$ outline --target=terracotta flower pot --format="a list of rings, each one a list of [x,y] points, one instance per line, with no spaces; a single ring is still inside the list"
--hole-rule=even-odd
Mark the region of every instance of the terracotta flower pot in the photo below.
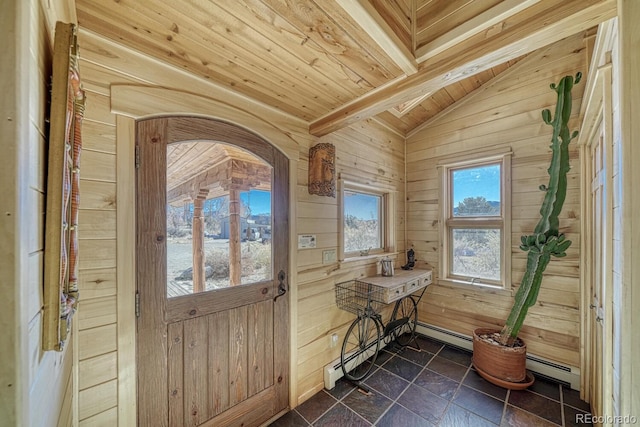
[[[486,341],[480,338],[481,335],[494,333],[500,331],[490,328],[477,328],[473,334],[473,363],[477,370],[508,383],[522,383],[526,378],[526,346],[523,342],[521,347],[508,347]]]

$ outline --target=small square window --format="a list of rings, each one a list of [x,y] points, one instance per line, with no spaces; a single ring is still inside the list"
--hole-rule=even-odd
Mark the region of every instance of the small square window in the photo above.
[[[374,255],[393,251],[394,245],[393,221],[394,216],[391,207],[394,206],[393,192],[351,182],[340,179],[338,183],[339,187],[339,207],[341,217],[339,259],[352,258],[368,255]]]

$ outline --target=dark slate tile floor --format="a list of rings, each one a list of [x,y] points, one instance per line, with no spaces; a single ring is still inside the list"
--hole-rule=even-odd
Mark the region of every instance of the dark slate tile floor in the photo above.
[[[273,423],[273,427],[289,427],[330,426],[334,427],[369,426],[392,427],[449,427],[566,426],[585,425],[576,423],[576,415],[589,412],[589,405],[579,399],[579,393],[563,385],[536,375],[536,383],[525,391],[509,391],[491,384],[479,376],[471,366],[471,353],[425,337],[418,337],[421,353],[408,348],[382,350],[372,373],[364,382],[372,390],[370,395],[364,394],[348,381],[339,380],[334,389],[321,391],[308,400]]]

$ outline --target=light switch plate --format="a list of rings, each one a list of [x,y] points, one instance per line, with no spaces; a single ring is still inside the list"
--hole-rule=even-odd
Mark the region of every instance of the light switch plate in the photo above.
[[[298,235],[298,249],[304,249],[315,248],[316,246],[316,235]]]
[[[336,251],[336,249],[328,249],[330,250],[325,250],[322,252],[323,258],[323,264],[328,264],[336,262],[337,258]]]

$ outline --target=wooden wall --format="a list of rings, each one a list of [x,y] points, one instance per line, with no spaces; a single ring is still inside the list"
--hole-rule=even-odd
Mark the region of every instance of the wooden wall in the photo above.
[[[78,350],[77,354],[78,374],[78,413],[79,425],[117,425],[116,269],[116,169],[115,118],[110,112],[108,91],[101,90],[94,85],[95,77],[84,60],[80,62],[80,70],[87,99],[83,131],[83,143],[79,221],[83,230],[79,235],[79,258],[80,299],[78,313]],[[80,55],[84,59],[86,44],[79,35]]]
[[[586,56],[583,35],[577,35],[531,54],[426,124],[407,139],[407,246],[416,249],[418,260],[426,260],[437,270],[440,245],[438,240],[439,196],[437,163],[446,159],[454,159],[456,155],[476,153],[480,156],[486,150],[511,148],[512,154],[512,285],[506,290],[493,291],[486,288],[460,287],[438,283],[429,288],[420,306],[422,321],[470,336],[474,328],[484,326],[501,326],[506,318],[525,267],[526,256],[519,248],[520,236],[531,232],[537,222],[543,194],[537,187],[548,182],[547,168],[550,157],[549,143],[552,129],[543,123],[540,111],[545,108],[554,109],[556,97],[548,85],[565,75],[586,72]],[[530,310],[521,335],[528,343],[529,353],[572,366],[579,366],[580,344],[580,274],[579,270],[580,220],[579,163],[577,143],[570,148],[572,169],[568,177],[568,192],[560,222],[561,229],[573,243],[565,258],[552,260],[547,269],[537,305]],[[574,89],[574,107],[571,128],[577,130],[581,99],[584,83]]]
[[[222,118],[233,109],[251,112],[252,119],[240,125],[252,128],[268,126],[279,130],[281,136],[271,141],[299,161],[293,195],[296,215],[289,219],[296,225],[292,238],[297,240],[296,234],[317,234],[317,248],[298,251],[293,254],[297,267],[291,283],[292,311],[299,313],[292,325],[295,343],[291,360],[297,360],[292,381],[293,404],[308,397],[323,386],[322,368],[339,355],[338,347],[329,349],[332,332],[344,333],[353,316],[337,310],[334,300],[334,284],[339,280],[376,273],[376,259],[341,266],[322,264],[322,250],[338,247],[337,199],[309,195],[307,188],[308,149],[317,140],[308,134],[306,123],[244,98],[233,95],[223,89],[82,30],[79,37],[82,76],[87,94],[87,107],[83,131],[84,149],[82,162],[80,220],[83,225],[80,266],[82,297],[79,312],[78,358],[79,362],[79,425],[125,425],[132,411],[119,401],[135,373],[131,359],[121,359],[124,352],[116,335],[123,329],[133,332],[134,325],[118,325],[119,290],[130,285],[116,282],[117,261],[116,250],[118,231],[116,227],[116,185],[123,184],[118,181],[116,159],[117,116],[111,113],[112,99],[111,84],[125,84],[158,86],[182,91],[181,99],[194,99],[187,93],[197,93],[220,107],[211,113]],[[396,193],[396,248],[404,251],[404,138],[374,121],[366,121],[321,139],[336,145],[337,171],[365,184],[380,184]]]
[[[52,58],[53,30],[56,20],[73,21],[73,8],[66,1],[8,0],[0,5],[0,21],[7,37],[1,47],[2,64],[0,71],[3,93],[1,106],[3,120],[1,136],[5,158],[0,179],[0,196],[3,212],[0,227],[0,270],[2,274],[0,292],[3,308],[0,312],[0,323],[2,330],[0,337],[0,412],[2,425],[39,426],[69,426],[72,420],[72,357],[73,335],[63,352],[41,351],[45,191],[48,135],[45,120],[48,109],[49,88]]]
[[[301,151],[300,156],[297,199],[298,204],[297,227],[299,234],[316,234],[318,238],[318,249],[300,251],[298,255],[298,326],[297,330],[298,352],[298,380],[299,394],[303,400],[322,388],[323,374],[322,368],[340,356],[340,347],[346,331],[354,316],[335,307],[335,283],[366,275],[375,275],[379,269],[374,260],[322,265],[322,251],[331,248],[337,249],[338,239],[338,216],[337,199],[311,195],[307,191],[307,152]],[[321,138],[321,141],[336,143],[336,171],[346,179],[396,191],[395,223],[396,249],[399,253],[396,268],[405,261],[404,250],[404,138],[371,121],[365,121]],[[338,333],[340,345],[330,348],[330,338],[333,333]]]
[[[640,98],[640,68],[638,52],[640,45],[640,30],[637,23],[640,18],[640,4],[630,0],[618,0],[618,29],[613,51],[613,55],[614,159],[614,221],[613,258],[614,270],[613,311],[614,347],[613,351],[614,399],[614,414],[620,416],[640,413],[640,360],[638,356],[640,345],[637,326],[640,322],[640,313],[637,308],[640,303],[640,266],[638,262],[640,250],[640,199],[635,192],[640,184],[640,170],[637,165],[640,160],[640,124],[638,117]]]

